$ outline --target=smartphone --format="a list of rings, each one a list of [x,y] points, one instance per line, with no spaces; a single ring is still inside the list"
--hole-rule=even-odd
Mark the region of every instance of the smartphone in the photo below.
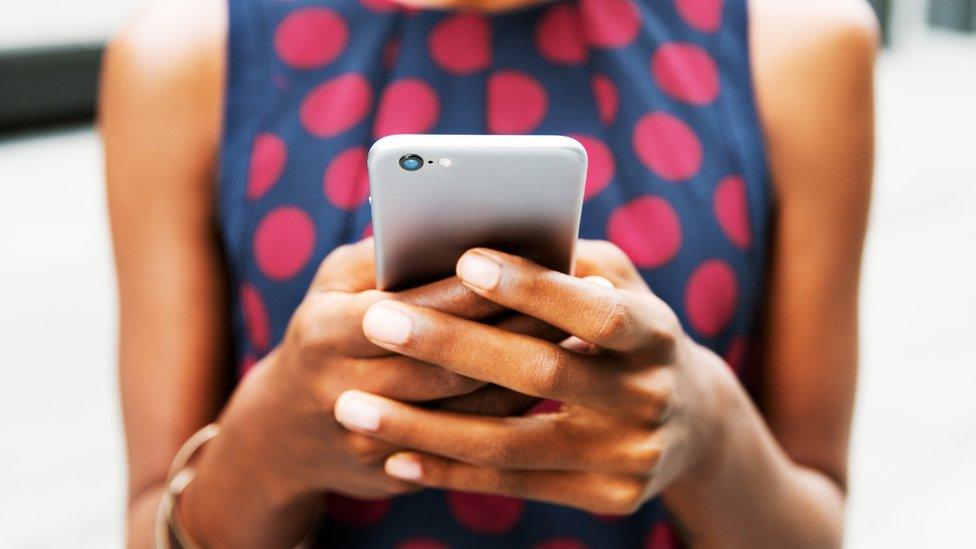
[[[399,291],[453,275],[458,258],[471,247],[487,247],[525,257],[551,269],[571,274],[580,221],[587,166],[586,150],[576,139],[560,136],[432,135],[393,135],[378,140],[368,152],[368,165],[378,289]]]

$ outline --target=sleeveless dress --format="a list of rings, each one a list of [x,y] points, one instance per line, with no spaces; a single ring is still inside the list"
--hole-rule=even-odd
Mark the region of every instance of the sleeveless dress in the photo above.
[[[691,336],[723,356],[749,386],[748,344],[756,327],[761,301],[771,203],[763,137],[755,106],[749,59],[747,0],[560,0],[496,15],[400,8],[386,0],[229,0],[228,72],[219,181],[219,216],[234,292],[234,342],[241,375],[280,340],[320,261],[334,248],[371,234],[365,154],[374,140],[393,133],[558,134],[574,136],[590,155],[580,237],[611,240],[628,254],[654,291],[670,304]],[[659,499],[627,517],[598,516],[559,506],[500,497],[430,490],[386,501],[360,501],[329,494],[320,546],[425,548],[530,547],[551,549],[673,546],[678,543]]]

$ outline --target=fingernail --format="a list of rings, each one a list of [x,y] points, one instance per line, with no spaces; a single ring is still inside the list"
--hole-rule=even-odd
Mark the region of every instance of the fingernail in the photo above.
[[[414,459],[402,454],[395,454],[386,460],[385,465],[385,471],[388,475],[405,480],[419,480],[422,476],[422,469],[420,463]]]
[[[348,391],[339,396],[335,404],[334,414],[337,421],[348,428],[355,430],[374,431],[379,429],[381,417],[380,411],[376,406],[354,392]]]
[[[381,302],[370,307],[364,316],[363,323],[364,334],[371,339],[394,345],[405,345],[409,339],[412,331],[412,318],[394,306]]]
[[[489,290],[495,287],[499,280],[501,272],[501,266],[495,261],[479,253],[475,252],[464,255],[458,264],[457,273],[462,280],[480,289]]]

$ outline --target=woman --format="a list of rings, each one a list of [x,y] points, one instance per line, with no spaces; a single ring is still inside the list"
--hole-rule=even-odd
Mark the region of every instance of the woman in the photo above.
[[[869,9],[859,0],[465,0],[229,0],[160,3],[114,39],[106,55],[101,110],[121,304],[121,380],[129,455],[128,544],[151,546],[161,500],[176,503],[161,525],[207,547],[289,547],[309,536],[322,545],[378,547],[579,546],[830,547],[842,542],[848,440],[856,368],[858,275],[872,171],[872,65],[877,32]],[[459,261],[457,277],[394,296],[373,291],[371,245],[368,236],[364,150],[380,135],[411,133],[564,133],[581,139],[591,155],[582,232],[580,249],[576,276],[598,276],[614,285],[560,275],[495,250],[472,250]],[[173,455],[195,431],[215,420],[221,429],[191,459],[195,477],[177,498],[162,497]],[[523,412],[541,398],[560,401],[528,415]],[[573,338],[556,345],[552,328]]]

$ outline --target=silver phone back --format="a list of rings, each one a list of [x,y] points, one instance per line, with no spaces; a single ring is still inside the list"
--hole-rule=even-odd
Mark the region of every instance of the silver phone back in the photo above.
[[[452,275],[458,258],[469,248],[484,246],[527,257],[551,269],[570,273],[579,228],[587,165],[586,149],[574,139],[558,136],[415,135],[392,135],[375,142],[368,156],[373,228],[376,247],[376,276],[379,289],[396,290],[412,287]],[[422,168],[413,172],[404,170],[399,163],[402,156],[416,153],[425,160]]]

